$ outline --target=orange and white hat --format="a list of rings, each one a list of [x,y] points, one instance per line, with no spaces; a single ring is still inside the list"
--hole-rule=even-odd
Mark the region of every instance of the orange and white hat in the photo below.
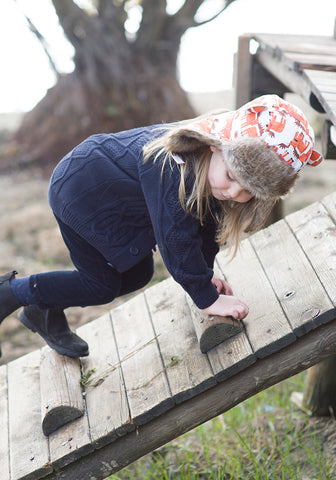
[[[306,164],[314,166],[318,165],[323,159],[321,154],[314,149],[315,142],[314,133],[305,116],[299,108],[287,102],[276,95],[264,95],[246,104],[237,110],[207,117],[185,125],[184,130],[199,132],[210,141],[215,139],[223,145],[243,137],[256,137],[261,139],[263,143],[271,147],[284,162],[289,165],[297,172]]]

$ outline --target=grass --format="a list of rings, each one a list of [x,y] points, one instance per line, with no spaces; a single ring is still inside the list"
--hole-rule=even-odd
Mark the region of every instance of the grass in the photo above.
[[[336,419],[315,418],[308,416],[290,401],[290,396],[293,391],[303,391],[305,374],[302,373],[252,397],[224,414],[206,423],[146,456],[109,478],[113,480],[139,479],[144,480],[309,480],[336,480],[335,454],[336,450]]]

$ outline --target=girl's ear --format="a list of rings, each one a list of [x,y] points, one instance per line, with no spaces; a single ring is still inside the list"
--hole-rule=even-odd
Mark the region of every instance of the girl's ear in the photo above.
[[[212,145],[210,145],[210,148],[213,153],[214,153],[216,149],[217,148]]]

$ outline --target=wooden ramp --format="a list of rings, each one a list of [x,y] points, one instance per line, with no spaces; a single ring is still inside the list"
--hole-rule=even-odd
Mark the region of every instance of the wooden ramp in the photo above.
[[[77,332],[90,343],[90,356],[80,361],[61,356],[45,347],[0,367],[0,480],[38,479],[77,480],[103,479],[144,455],[202,423],[226,411],[252,395],[336,353],[336,192],[304,209],[289,216],[243,241],[238,256],[229,264],[224,251],[217,256],[217,268],[224,274],[237,296],[243,298],[250,305],[250,313],[244,321],[244,331],[205,354],[201,353],[191,318],[189,305],[184,291],[170,279],[154,286],[102,317],[80,328]],[[61,410],[69,412],[68,420],[79,417],[63,426],[57,424]],[[46,437],[41,427],[50,431],[55,430]]]
[[[254,98],[267,93],[276,93],[281,96],[290,91],[299,95],[318,112],[326,113],[326,118],[322,129],[321,140],[323,155],[329,158],[336,158],[336,32],[334,37],[310,35],[290,35],[252,33],[239,36],[236,64],[235,87],[237,108]],[[251,44],[252,40],[258,47],[255,53],[251,53]]]

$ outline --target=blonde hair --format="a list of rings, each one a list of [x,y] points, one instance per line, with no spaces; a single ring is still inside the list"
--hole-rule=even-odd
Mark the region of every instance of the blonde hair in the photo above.
[[[243,232],[251,233],[259,229],[263,226],[280,195],[269,196],[261,198],[258,194],[253,196],[247,203],[241,203],[225,200],[216,200],[214,209],[214,203],[208,179],[208,171],[212,153],[210,144],[221,150],[224,162],[229,165],[239,163],[240,151],[234,144],[229,144],[222,148],[221,142],[214,138],[212,142],[195,132],[189,132],[185,135],[184,125],[189,121],[184,121],[177,124],[160,127],[161,133],[163,128],[164,132],[148,143],[143,148],[144,163],[150,159],[154,162],[158,161],[162,162],[162,174],[166,164],[173,161],[171,155],[175,153],[183,153],[184,164],[181,164],[181,174],[179,188],[179,201],[186,212],[198,218],[202,226],[207,215],[211,215],[216,219],[218,226],[216,240],[220,246],[225,244],[232,251],[232,258],[237,252],[240,239]],[[279,159],[273,150],[271,152],[259,139],[254,139],[258,144],[262,143],[263,155],[279,161],[278,167],[290,178],[286,183],[288,191],[294,183],[297,176],[292,168]],[[191,192],[187,196],[186,189],[186,182],[192,174],[194,180]]]

